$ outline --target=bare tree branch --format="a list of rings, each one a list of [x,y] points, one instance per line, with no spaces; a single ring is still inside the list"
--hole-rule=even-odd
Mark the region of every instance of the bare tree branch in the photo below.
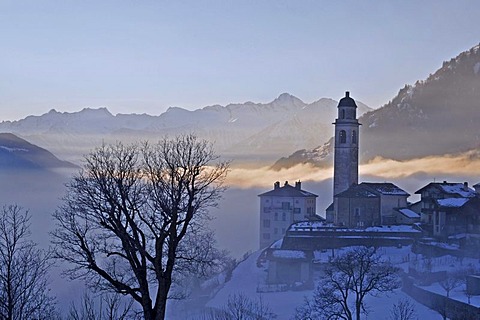
[[[155,145],[145,143],[141,146],[117,144],[101,146],[86,157],[84,167],[67,186],[68,191],[63,204],[54,214],[58,226],[53,235],[53,241],[56,246],[56,257],[71,263],[72,267],[68,272],[71,277],[84,279],[98,290],[108,290],[129,295],[142,306],[144,319],[164,319],[167,299],[170,291],[182,274],[213,268],[214,257],[220,255],[213,245],[213,238],[203,225],[208,216],[208,209],[216,206],[224,188],[223,183],[228,170],[228,163],[219,162],[210,144],[191,135],[184,135],[171,139],[165,138]]]

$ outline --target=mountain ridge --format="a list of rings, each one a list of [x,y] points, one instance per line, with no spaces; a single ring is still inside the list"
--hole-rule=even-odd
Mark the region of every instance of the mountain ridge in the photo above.
[[[217,153],[233,158],[250,157],[254,162],[261,158],[271,161],[288,152],[294,151],[300,146],[310,147],[322,139],[328,139],[330,132],[329,124],[331,116],[335,111],[337,101],[327,98],[322,98],[311,103],[306,103],[291,94],[283,93],[269,103],[232,103],[225,106],[213,105],[193,110],[188,110],[178,107],[170,107],[163,113],[157,116],[145,114],[113,114],[105,107],[97,109],[85,108],[80,111],[71,113],[52,110],[39,116],[31,116],[15,121],[5,121],[0,123],[0,131],[11,132],[29,140],[71,161],[78,161],[79,155],[84,154],[103,142],[146,140],[156,139],[165,135],[173,135],[186,132],[195,132],[199,137],[215,142]],[[358,101],[360,114],[372,109]]]
[[[366,162],[378,156],[398,160],[402,160],[437,155],[460,153],[480,147],[480,135],[477,128],[480,121],[480,113],[478,109],[480,105],[480,44],[468,49],[448,61],[444,61],[441,67],[423,81],[419,80],[413,85],[405,85],[393,99],[380,108],[366,113],[359,117],[359,122],[363,124],[360,129],[360,152],[362,162]],[[325,144],[309,149],[298,150],[288,156],[277,160],[272,167],[276,169],[286,168],[301,163],[307,163],[318,166],[331,166],[333,159],[333,139],[331,138]]]

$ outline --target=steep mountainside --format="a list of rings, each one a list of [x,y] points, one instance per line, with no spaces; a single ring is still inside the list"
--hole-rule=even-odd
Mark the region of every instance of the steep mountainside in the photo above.
[[[72,113],[63,113],[53,110],[41,116],[31,116],[18,121],[0,123],[0,132],[10,132],[21,136],[56,153],[64,158],[75,161],[94,147],[104,142],[113,142],[117,140],[128,142],[148,139],[155,140],[162,136],[188,132],[194,132],[202,138],[212,141],[220,154],[237,158],[274,160],[280,155],[302,148],[310,148],[330,137],[331,133],[330,124],[338,102],[324,98],[310,104],[305,103],[292,95],[284,93],[270,103],[260,104],[249,102],[241,104],[217,105],[191,111],[175,107],[158,116],[131,114],[112,115],[106,108],[92,109],[86,108],[81,111]],[[358,102],[360,114],[372,110],[363,104]]]
[[[444,63],[442,67],[424,81],[418,81],[413,85],[407,85],[388,103],[381,108],[365,114],[358,119],[361,124],[360,137],[361,141],[360,150],[363,162],[378,156],[401,160],[432,155],[439,155],[464,151],[479,148],[480,144],[480,135],[478,128],[480,121],[480,46],[476,46],[471,49]],[[313,150],[300,150],[288,157],[277,161],[275,168],[287,167],[297,163],[313,163],[317,165],[331,165],[333,146],[333,141],[331,140],[324,145]]]
[[[75,168],[76,166],[68,162],[60,160],[48,151],[30,143],[10,133],[0,133],[0,170],[4,171],[19,169],[23,170],[28,169],[48,169]]]

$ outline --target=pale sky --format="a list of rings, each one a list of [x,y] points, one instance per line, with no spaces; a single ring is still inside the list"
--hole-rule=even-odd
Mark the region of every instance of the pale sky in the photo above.
[[[480,42],[480,1],[441,1],[437,0],[407,1],[298,1],[221,0],[217,1],[49,0],[0,0],[0,121],[19,119],[31,114],[40,115],[54,108],[58,111],[77,111],[85,107],[107,106],[112,113],[147,113],[157,116],[172,105],[190,109],[213,105],[251,101],[269,102],[285,91],[308,103],[323,97],[340,99],[346,90],[351,91],[353,97],[375,108],[387,103],[404,85],[423,79],[440,67],[442,63]]]

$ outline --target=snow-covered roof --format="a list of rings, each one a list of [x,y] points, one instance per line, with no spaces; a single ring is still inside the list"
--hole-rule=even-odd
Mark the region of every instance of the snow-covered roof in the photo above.
[[[444,199],[437,199],[436,202],[437,202],[439,206],[444,207],[458,208],[461,207],[467,203],[472,198],[448,198]]]
[[[366,186],[379,193],[383,195],[394,195],[405,196],[409,196],[409,194],[405,191],[392,183],[386,183],[388,182],[381,183],[377,183],[363,182],[359,185],[363,185]]]
[[[478,196],[474,189],[469,188],[466,184],[462,183],[452,183],[446,182],[438,183],[430,183],[424,187],[415,192],[416,194],[420,194],[424,189],[429,188],[436,188],[442,192],[442,193],[447,194],[458,196],[466,198],[472,198]]]
[[[305,221],[301,222],[293,223],[290,227],[288,231],[321,231],[344,232],[400,232],[415,232],[421,232],[410,225],[400,225],[382,226],[368,227],[364,229],[342,228],[324,224],[325,223],[316,222]]]
[[[416,212],[410,209],[406,208],[401,208],[396,210],[401,213],[403,215],[408,218],[412,218],[412,219],[416,218],[420,218],[420,215]]]
[[[273,190],[263,193],[259,195],[260,197],[267,196],[288,197],[318,197],[317,195],[299,188],[291,185],[286,182],[284,186],[274,188]]]
[[[282,238],[278,240],[273,243],[270,247],[272,249],[280,249],[282,246],[283,242],[283,238]]]
[[[307,259],[306,254],[304,251],[296,250],[272,250],[271,254],[273,258],[286,259]]]
[[[421,232],[410,225],[392,225],[390,226],[380,226],[370,227],[363,229],[367,232],[408,232],[417,233]]]

